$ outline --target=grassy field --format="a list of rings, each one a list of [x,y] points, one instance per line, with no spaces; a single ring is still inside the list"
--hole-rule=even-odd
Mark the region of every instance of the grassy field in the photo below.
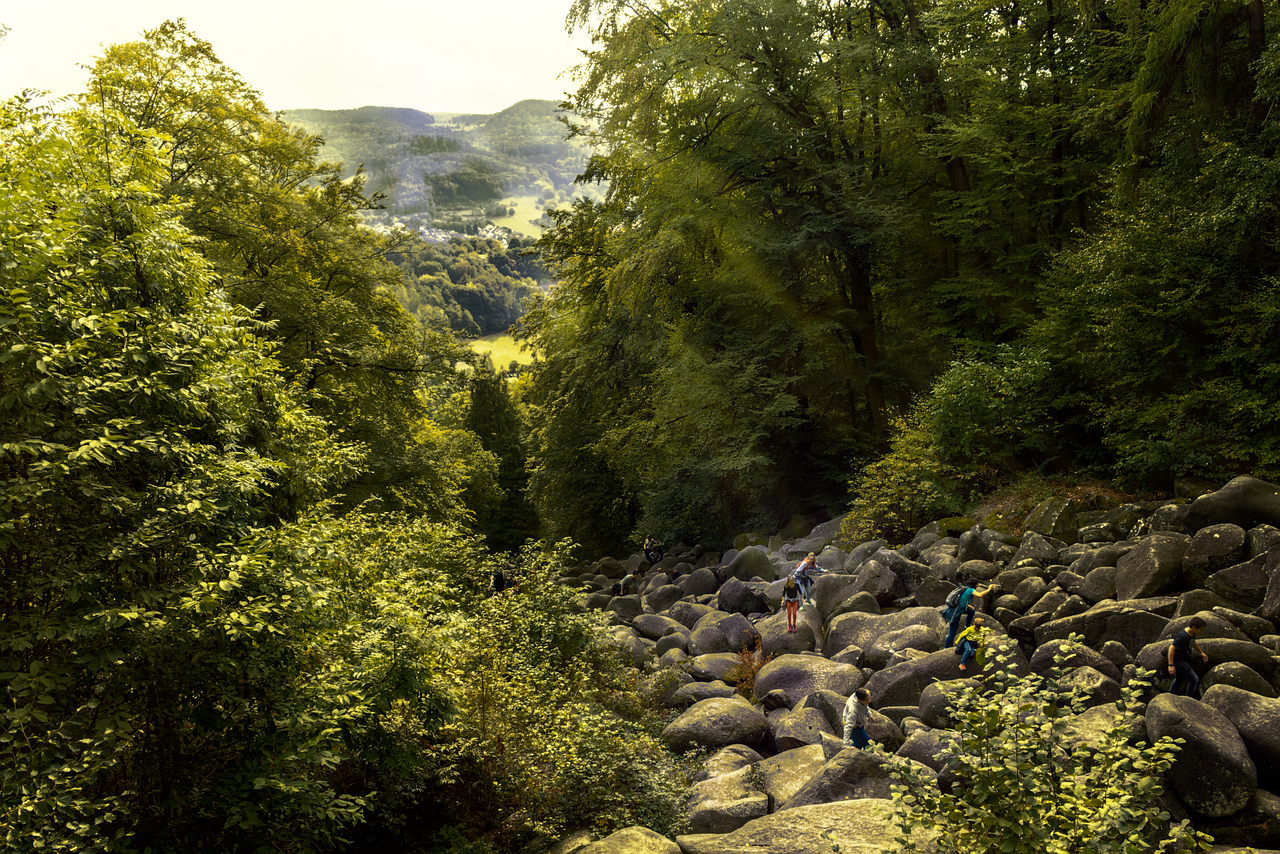
[[[539,219],[542,214],[542,210],[535,207],[536,197],[527,196],[510,198],[503,200],[502,204],[512,207],[516,210],[515,216],[492,219],[495,225],[506,227],[517,233],[536,238],[541,236],[542,229],[529,221]]]
[[[506,368],[513,360],[523,364],[529,364],[534,360],[529,352],[522,352],[517,344],[511,336],[506,334],[493,334],[470,341],[470,345],[476,352],[489,354],[496,368]]]

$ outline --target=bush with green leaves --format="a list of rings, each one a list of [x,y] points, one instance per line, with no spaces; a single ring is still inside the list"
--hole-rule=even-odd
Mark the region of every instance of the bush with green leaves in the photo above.
[[[635,704],[636,672],[602,636],[602,615],[581,609],[577,592],[554,583],[569,545],[566,541],[558,552],[527,545],[517,559],[518,589],[487,597],[472,613],[457,613],[440,635],[447,661],[447,680],[458,710],[452,721],[432,736],[430,749],[439,762],[433,813],[450,816],[467,839],[487,839],[502,849],[536,834],[550,835],[585,827],[600,835],[638,823],[668,835],[678,831],[687,783],[676,761],[644,728],[643,711]]]
[[[894,419],[890,452],[864,467],[851,481],[850,487],[855,498],[841,528],[840,538],[848,542],[860,542],[881,536],[894,542],[908,537],[929,520],[958,514],[964,507],[962,474],[953,466],[941,459],[930,429],[928,401],[921,401],[905,416]]]
[[[1019,675],[1009,662],[1006,638],[995,638],[989,653],[995,665],[974,680],[961,682],[949,693],[954,730],[942,733],[947,764],[944,774],[953,781],[947,792],[917,764],[897,761],[892,804],[898,851],[928,851],[979,854],[1137,854],[1208,847],[1209,838],[1193,830],[1187,821],[1173,822],[1161,803],[1163,775],[1172,764],[1179,741],[1165,736],[1152,745],[1136,742],[1128,725],[1135,720],[1135,708],[1150,685],[1150,672],[1141,672],[1125,685],[1114,716],[1100,738],[1073,731],[1073,718],[1085,710],[1086,692],[1079,689],[1059,690],[1060,669],[1080,643],[1078,634],[1061,650],[1049,675]]]

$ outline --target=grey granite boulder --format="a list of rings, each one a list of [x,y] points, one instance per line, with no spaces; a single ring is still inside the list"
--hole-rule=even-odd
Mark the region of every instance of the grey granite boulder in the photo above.
[[[687,707],[710,698],[732,698],[738,694],[735,688],[722,681],[716,680],[707,682],[695,681],[682,685],[671,694],[667,704],[673,707]]]
[[[736,578],[742,581],[749,581],[756,577],[767,582],[774,581],[777,576],[774,563],[770,558],[767,550],[760,546],[750,546],[738,553],[728,565],[724,568],[725,576]]]
[[[935,652],[942,648],[943,633],[933,626],[914,624],[883,633],[864,654],[864,664],[874,669],[882,669],[896,653],[906,649],[913,649],[928,652]]]
[[[865,677],[860,669],[851,665],[835,663],[817,655],[783,655],[769,661],[757,673],[754,688],[756,697],[762,696],[773,690],[783,690],[793,707],[808,695],[823,688],[848,697],[862,685]]]
[[[873,674],[867,681],[866,687],[870,693],[873,707],[919,705],[922,691],[932,683],[968,677],[984,671],[975,669],[972,662],[969,671],[963,672],[958,669],[960,657],[950,648],[892,666]],[[1011,660],[1011,665],[1018,673],[1026,674],[1027,662],[1020,649],[1006,638],[990,633],[988,644],[1001,643]],[[988,669],[993,666],[992,657],[989,650],[986,665]]]
[[[790,654],[798,654],[814,650],[816,641],[812,625],[803,619],[797,619],[797,632],[789,632],[785,612],[780,612],[754,624],[762,639],[762,649],[766,656],[773,657]]]
[[[837,801],[865,798],[890,798],[892,781],[890,762],[884,754],[871,751],[846,748],[829,761],[788,800],[780,809],[785,810]]]
[[[883,614],[873,613],[848,613],[835,616],[828,625],[825,643],[826,648],[838,651],[850,646],[857,646],[865,651],[870,648],[881,635],[914,625],[922,626],[933,630],[941,635],[945,635],[947,625],[936,608],[926,607],[915,607],[896,612]]]
[[[827,758],[822,744],[816,743],[780,752],[774,756],[758,761],[755,765],[758,778],[763,781],[763,788],[774,808],[792,798],[797,791],[826,764]]]
[[[1103,602],[1080,614],[1039,624],[1033,632],[1038,646],[1056,639],[1065,639],[1075,632],[1083,635],[1085,645],[1096,649],[1109,640],[1117,641],[1134,654],[1157,638],[1168,622],[1165,618],[1145,610],[1131,608],[1115,602]]]
[[[668,617],[657,614],[640,614],[633,619],[631,623],[632,628],[641,636],[650,640],[657,641],[665,635],[676,633],[687,636],[691,633],[684,625]]]
[[[726,833],[742,826],[751,820],[769,814],[769,797],[755,785],[753,769],[749,766],[696,783],[691,787],[688,801],[686,805],[690,830],[694,833]]]
[[[577,854],[681,854],[681,847],[674,842],[645,827],[634,826],[622,829],[601,840],[589,844],[578,850]]]
[[[749,584],[731,575],[719,588],[716,603],[718,610],[746,615],[770,613],[771,609],[763,590],[756,587],[756,583]]]
[[[1136,599],[1155,595],[1163,591],[1180,578],[1183,556],[1191,541],[1186,535],[1175,533],[1158,533],[1145,537],[1131,550],[1118,560],[1115,580],[1117,600]]]
[[[715,610],[709,606],[695,602],[682,600],[674,603],[667,609],[666,615],[692,630],[700,619],[707,614],[711,613]]]
[[[642,598],[644,604],[648,609],[659,614],[665,611],[678,601],[687,595],[684,589],[674,584],[668,584],[649,589]]]
[[[1280,486],[1251,477],[1244,476],[1235,478],[1216,491],[1200,497],[1191,503],[1184,518],[1185,524],[1190,528],[1198,530],[1207,526],[1222,523],[1232,523],[1246,529],[1262,524],[1280,526]]]
[[[721,652],[736,652],[758,648],[761,636],[751,623],[741,614],[730,614],[719,611],[712,611],[699,619],[692,631],[688,652],[692,655]]]
[[[1204,587],[1209,576],[1218,571],[1237,564],[1244,559],[1246,534],[1245,529],[1230,523],[1209,526],[1198,530],[1192,538],[1183,557],[1182,572],[1183,579],[1193,587]]]
[[[1147,705],[1146,721],[1149,737],[1154,741],[1166,736],[1185,740],[1168,773],[1168,779],[1179,798],[1193,810],[1208,817],[1226,816],[1241,810],[1257,791],[1257,771],[1244,742],[1232,722],[1215,708],[1190,697],[1159,694]]]
[[[731,698],[713,698],[702,700],[687,710],[668,725],[661,734],[661,740],[672,751],[682,753],[692,749],[715,749],[732,744],[741,744],[756,748],[766,745],[771,733],[770,726],[764,715],[743,698],[735,696]]]
[[[1050,672],[1060,654],[1063,656],[1061,665],[1064,670],[1082,666],[1089,666],[1101,672],[1113,680],[1119,681],[1121,675],[1118,667],[1103,654],[1089,647],[1080,647],[1067,655],[1067,640],[1055,639],[1046,642],[1036,649],[1029,662],[1029,667],[1032,672],[1044,675]]]
[[[843,854],[875,854],[893,845],[894,829],[887,819],[888,802],[880,798],[814,805],[772,814],[755,820],[728,834],[692,834],[677,837],[680,850],[685,854],[832,854],[832,840],[837,840]]]
[[[1276,698],[1276,692],[1270,682],[1248,665],[1234,661],[1225,661],[1211,667],[1201,680],[1200,689],[1202,696],[1215,685],[1224,685],[1237,688],[1268,698]]]
[[[1028,516],[1024,524],[1025,530],[1030,531],[1071,544],[1077,541],[1079,525],[1075,509],[1070,499],[1062,496],[1054,496],[1043,501]]]
[[[1206,579],[1203,586],[1226,601],[1252,611],[1262,605],[1266,597],[1270,580],[1266,555],[1261,555],[1250,560],[1215,572]]]
[[[739,655],[734,653],[710,653],[691,657],[686,663],[687,670],[696,680],[708,682],[718,680],[730,685],[737,685],[741,661]]]
[[[1280,700],[1267,698],[1235,687],[1220,684],[1210,687],[1203,695],[1203,702],[1223,715],[1235,728],[1240,735],[1257,769],[1259,786],[1272,791],[1280,790]]]
[[[835,735],[822,712],[814,708],[801,708],[793,711],[774,724],[774,742],[779,751],[786,751],[822,742],[822,734]]]

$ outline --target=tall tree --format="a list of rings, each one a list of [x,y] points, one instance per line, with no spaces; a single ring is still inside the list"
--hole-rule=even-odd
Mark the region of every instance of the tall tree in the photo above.
[[[421,329],[392,296],[403,275],[385,256],[409,238],[386,238],[360,226],[358,212],[373,203],[364,197],[362,177],[343,182],[341,166],[318,160],[322,138],[289,129],[267,109],[258,93],[218,59],[212,47],[178,20],[145,32],[141,41],[108,47],[95,65],[83,102],[120,111],[142,128],[163,133],[163,195],[184,202],[183,222],[201,239],[200,250],[211,260],[229,297],[262,319],[261,333],[277,342],[280,361],[289,379],[306,389],[309,403],[328,418],[347,440],[362,443],[370,452],[365,472],[344,487],[348,507],[372,497],[384,508],[424,512],[441,519],[464,511],[459,498],[472,480],[492,492],[494,472],[474,439],[433,425],[419,390],[432,384],[464,384],[454,369],[463,352],[446,330]]]

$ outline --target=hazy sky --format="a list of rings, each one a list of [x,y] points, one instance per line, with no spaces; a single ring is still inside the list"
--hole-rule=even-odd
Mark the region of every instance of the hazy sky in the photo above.
[[[345,109],[368,105],[410,107],[426,111],[494,113],[524,98],[559,99],[574,83],[563,71],[577,63],[585,39],[568,40],[563,24],[571,0],[351,0],[344,2],[281,0],[30,0],[0,4],[0,22],[11,29],[0,49],[0,99],[27,88],[48,89],[58,96],[83,91],[87,66],[101,53],[102,46],[137,40],[142,30],[156,27],[166,19],[185,18],[190,30],[212,44],[219,58],[261,93],[272,110],[299,108]]]

